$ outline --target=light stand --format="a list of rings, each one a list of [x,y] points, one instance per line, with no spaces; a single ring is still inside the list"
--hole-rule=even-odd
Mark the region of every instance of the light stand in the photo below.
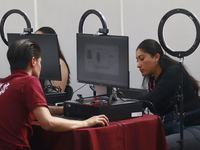
[[[195,51],[199,44],[200,40],[200,25],[198,19],[190,12],[184,9],[173,9],[164,15],[160,22],[158,29],[158,35],[159,41],[164,50],[171,55],[177,57],[181,59],[181,58],[183,59],[184,57],[189,55]],[[165,42],[164,41],[163,32],[163,28],[165,23],[168,18],[177,13],[181,13],[186,15],[192,20],[195,25],[196,29],[196,38],[194,42],[194,43],[191,48],[184,52],[182,51],[174,51],[167,47]],[[184,117],[183,119],[183,102],[184,98],[183,93],[183,84],[182,69],[182,65],[180,60],[179,64],[180,68],[179,73],[180,73],[179,82],[179,89],[178,100],[180,103],[180,108],[179,106],[180,112],[180,141],[178,141],[180,145],[180,150],[183,150],[184,145],[183,138],[184,134],[183,136]]]
[[[4,30],[4,24],[8,16],[14,13],[18,13],[19,14],[25,19],[27,26],[27,28],[24,28],[24,30],[22,34],[32,34],[30,33],[34,30],[31,28],[31,24],[30,21],[25,13],[20,10],[16,9],[13,9],[11,10],[4,14],[4,15],[1,20],[0,25],[0,31],[1,37],[4,43],[8,46],[8,42],[5,37]]]

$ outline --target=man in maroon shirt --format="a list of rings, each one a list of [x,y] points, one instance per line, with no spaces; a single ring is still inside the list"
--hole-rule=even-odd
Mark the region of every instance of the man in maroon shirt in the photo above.
[[[15,42],[9,48],[7,53],[7,57],[10,64],[11,70],[11,75],[5,78],[0,81],[0,150],[11,149],[20,150],[24,149],[28,150],[30,148],[28,140],[32,135],[32,130],[31,123],[34,119],[36,117],[42,128],[46,130],[61,131],[68,131],[77,128],[91,127],[101,123],[103,126],[108,125],[108,118],[104,115],[94,116],[86,120],[82,121],[76,121],[59,118],[52,116],[49,110],[54,110],[54,113],[57,114],[62,112],[62,108],[58,107],[52,107],[47,105],[45,97],[40,83],[38,78],[40,74],[41,68],[41,60],[40,49],[37,43],[31,40],[27,39],[23,39]]]

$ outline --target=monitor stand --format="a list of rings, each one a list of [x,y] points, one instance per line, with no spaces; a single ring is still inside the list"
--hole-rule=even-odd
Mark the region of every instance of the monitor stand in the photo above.
[[[105,86],[98,85],[94,85],[96,91],[96,95],[106,95],[107,93],[107,87]]]
[[[117,94],[115,90],[111,87],[104,86],[98,85],[94,85],[96,95],[94,95],[94,97],[107,96],[109,97],[108,104],[111,104],[112,100],[117,100],[118,98],[117,99]]]
[[[110,94],[109,100],[108,104],[111,104],[113,100],[117,101],[118,99],[116,91],[113,89],[112,90],[112,94]]]

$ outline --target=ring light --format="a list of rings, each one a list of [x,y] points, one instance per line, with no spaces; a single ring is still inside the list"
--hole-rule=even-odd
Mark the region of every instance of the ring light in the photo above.
[[[82,16],[79,23],[79,33],[83,33],[83,25],[85,20],[88,15],[93,14],[97,15],[101,21],[103,28],[104,29],[99,29],[99,32],[103,33],[107,35],[108,31],[106,20],[104,16],[99,12],[95,10],[91,9],[91,10],[86,11]]]
[[[185,56],[187,56],[194,52],[198,46],[200,41],[200,25],[198,19],[190,12],[184,9],[176,9],[172,10],[165,14],[161,20],[158,28],[158,37],[161,45],[165,51],[171,55],[176,57],[181,58]],[[193,45],[186,51],[174,51],[172,50],[168,47],[167,46],[164,40],[163,33],[163,28],[165,23],[169,17],[175,14],[178,14],[176,13],[181,13],[187,15],[193,22],[196,28],[196,38]]]
[[[21,10],[15,9],[13,9],[9,11],[5,14],[4,15],[2,19],[1,18],[0,29],[2,39],[7,46],[8,44],[8,42],[5,37],[4,30],[4,24],[8,16],[14,13],[18,13],[19,14],[25,19],[27,26],[28,27],[24,29],[25,31],[30,33],[31,32],[32,32],[31,24],[28,18],[25,13],[24,14]]]

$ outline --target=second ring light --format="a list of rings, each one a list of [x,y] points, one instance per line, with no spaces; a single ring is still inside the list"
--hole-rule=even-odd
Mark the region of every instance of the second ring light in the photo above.
[[[103,35],[107,35],[107,34],[109,31],[107,27],[107,23],[105,18],[102,13],[96,10],[92,9],[88,10],[82,15],[82,16],[79,23],[79,33],[83,33],[83,25],[85,20],[88,15],[93,14],[97,15],[101,21],[103,28],[101,28],[100,27],[99,32],[105,34]]]
[[[198,46],[200,41],[200,25],[198,19],[190,12],[184,9],[174,9],[170,11],[165,14],[162,18],[159,25],[158,30],[158,35],[159,41],[164,50],[171,55],[176,57],[181,58],[185,56],[187,56],[194,52]],[[163,28],[165,23],[169,17],[175,14],[178,14],[176,13],[181,13],[187,15],[193,22],[196,28],[196,37],[194,42],[192,46],[188,50],[184,51],[174,51],[167,46],[164,40],[163,32]]]

